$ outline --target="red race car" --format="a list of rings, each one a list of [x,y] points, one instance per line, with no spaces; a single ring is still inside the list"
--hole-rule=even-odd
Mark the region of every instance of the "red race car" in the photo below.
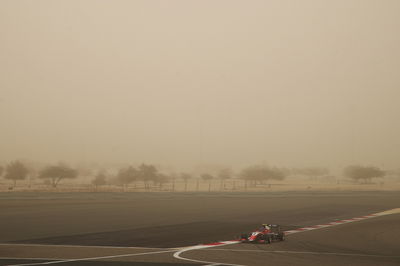
[[[285,235],[283,231],[281,231],[281,229],[279,225],[273,224],[263,224],[259,229],[251,233],[247,234],[242,234],[240,240],[243,243],[264,243],[269,244],[273,242],[274,241],[284,241],[285,239]]]

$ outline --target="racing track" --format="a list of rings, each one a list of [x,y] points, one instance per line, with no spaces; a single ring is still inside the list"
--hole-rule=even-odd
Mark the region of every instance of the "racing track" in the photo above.
[[[287,231],[291,243],[285,242],[274,243],[274,245],[268,245],[236,244],[232,241],[216,243],[209,246],[203,245],[176,252],[174,256],[196,262],[201,262],[205,265],[230,265],[234,266],[249,265],[266,265],[266,260],[274,265],[308,265],[312,264],[337,265],[400,265],[400,255],[398,246],[400,237],[400,229],[398,225],[400,218],[400,208],[386,212],[349,219]],[[186,258],[181,257],[183,252],[189,253]],[[304,235],[294,235],[302,232]],[[366,219],[375,219],[370,222]],[[221,261],[225,264],[217,264]],[[393,217],[384,217],[388,215]]]
[[[400,230],[398,225],[400,221],[400,214],[391,214],[331,227],[291,234],[286,242],[278,242],[268,245],[234,244],[191,249],[181,252],[185,242],[179,236],[176,241],[170,239],[176,232],[174,228],[179,229],[180,225],[158,225],[162,228],[169,227],[169,234],[161,235],[162,238],[143,241],[150,245],[142,247],[116,247],[128,241],[130,229],[137,233],[143,232],[141,237],[157,235],[153,232],[146,235],[147,227],[117,230],[114,238],[112,231],[83,234],[76,234],[35,238],[25,240],[1,241],[6,244],[0,245],[0,265],[32,264],[45,265],[51,264],[70,265],[188,265],[265,265],[267,261],[273,265],[306,265],[315,264],[338,265],[400,265],[399,249]],[[187,243],[192,245],[197,234],[203,243],[211,243],[217,240],[230,240],[235,233],[245,232],[241,228],[245,227],[250,230],[265,220],[258,221],[260,213],[257,208],[248,208],[248,212],[253,213],[254,221],[247,221],[238,216],[230,204],[226,205],[228,201],[251,203],[270,203],[279,200],[281,208],[270,208],[263,216],[269,217],[268,222],[275,222],[283,224],[289,229],[327,223],[360,216],[393,208],[398,204],[399,197],[395,194],[378,193],[356,194],[351,196],[353,200],[350,204],[346,193],[338,193],[334,195],[321,194],[256,195],[215,195],[204,198],[204,195],[178,195],[176,199],[181,202],[183,196],[189,205],[196,206],[196,201],[200,200],[206,202],[211,199],[219,207],[225,204],[226,208],[222,212],[231,219],[225,222],[217,217],[214,221],[201,221],[184,224],[183,230],[189,230],[193,236]],[[4,221],[26,213],[23,206],[16,207],[13,201],[14,211],[0,213],[0,226]],[[202,234],[216,228],[223,228],[222,232],[208,234],[208,238]],[[33,224],[41,218],[29,213]],[[118,244],[117,238],[123,235],[121,231],[128,235]],[[76,204],[76,200],[69,200],[65,206]],[[97,246],[87,246],[85,242],[97,243]],[[115,243],[111,247],[104,245],[111,241]],[[93,202],[87,204],[93,210]],[[136,234],[132,239],[141,239]],[[165,245],[161,249],[159,241]],[[310,198],[315,200],[310,204]],[[51,212],[45,209],[45,213]],[[192,230],[196,227],[200,230]],[[195,209],[200,212],[204,210]]]

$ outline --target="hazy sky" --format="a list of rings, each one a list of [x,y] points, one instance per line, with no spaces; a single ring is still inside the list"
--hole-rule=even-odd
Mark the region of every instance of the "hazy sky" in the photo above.
[[[166,0],[87,1],[83,0],[0,0],[0,161],[24,158],[41,161],[150,162],[180,166],[212,162],[234,166],[261,163],[283,166],[306,166],[321,165],[336,167],[357,163],[399,168],[400,137],[400,1],[379,0],[304,0],[300,1]]]

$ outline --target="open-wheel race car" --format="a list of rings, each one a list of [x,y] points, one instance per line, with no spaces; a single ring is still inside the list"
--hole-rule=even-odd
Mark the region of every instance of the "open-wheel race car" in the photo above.
[[[262,224],[262,226],[257,230],[251,233],[247,234],[242,234],[240,240],[243,243],[262,243],[269,244],[273,242],[274,241],[284,241],[285,239],[285,234],[281,229],[280,225],[272,224]]]

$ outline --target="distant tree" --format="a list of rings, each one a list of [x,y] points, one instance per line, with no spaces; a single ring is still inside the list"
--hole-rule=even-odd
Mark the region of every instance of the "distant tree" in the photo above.
[[[106,179],[106,174],[103,172],[101,172],[96,175],[96,177],[92,180],[92,184],[96,187],[96,190],[98,186],[102,186],[107,184]]]
[[[226,168],[218,171],[217,176],[220,180],[220,190],[223,190],[225,187],[225,180],[230,179],[232,176],[232,170],[228,168]]]
[[[357,165],[352,165],[347,167],[345,167],[343,172],[345,176],[352,179],[357,181],[362,180],[364,180],[364,183],[371,183],[371,179],[374,178],[382,178],[386,175],[385,171],[382,170],[377,167],[365,167]]]
[[[175,191],[175,180],[180,176],[177,173],[173,172],[172,171],[169,175],[169,179],[172,183],[171,186],[171,190],[174,191]]]
[[[144,181],[146,189],[147,187],[148,189],[148,182],[152,181],[154,184],[157,183],[157,178],[158,180],[159,174],[157,168],[153,165],[141,164],[138,168],[139,175],[142,180]]]
[[[117,180],[121,185],[125,186],[133,182],[139,178],[139,171],[133,167],[131,166],[130,166],[127,168],[120,169],[117,175]]]
[[[208,181],[208,190],[210,193],[211,189],[211,186],[212,182],[211,182],[214,178],[214,176],[210,174],[206,173],[203,174],[202,175],[201,173],[200,178],[204,180],[202,181]]]
[[[180,177],[184,182],[185,187],[184,190],[187,191],[187,188],[188,180],[192,178],[192,176],[190,174],[186,173],[182,173],[181,172]]]
[[[39,175],[38,177],[42,179],[46,179],[50,181],[51,185],[55,188],[59,183],[62,179],[72,179],[77,177],[78,175],[78,171],[65,165],[61,164],[53,166],[49,166],[40,171]]]
[[[200,177],[203,181],[210,181],[214,178],[211,174],[205,173],[203,174],[201,174]]]
[[[161,190],[163,185],[169,181],[171,177],[165,174],[159,173],[157,176],[157,178],[155,182],[157,184],[158,184],[160,190]]]
[[[261,166],[257,165],[255,166],[251,166],[242,170],[240,177],[245,180],[252,181],[253,181],[255,185],[258,183],[262,183],[263,181],[270,180],[282,180],[286,177],[286,173],[278,168],[272,168],[265,166]]]
[[[187,181],[192,178],[191,174],[187,173],[182,173],[181,172],[180,177],[185,183],[189,182]]]
[[[25,180],[29,172],[28,168],[22,163],[19,161],[15,161],[10,163],[6,166],[5,173],[4,179],[12,180],[14,182],[14,186],[16,186],[17,180]]]
[[[225,180],[226,179],[230,179],[232,176],[232,170],[228,168],[224,168],[226,169],[221,169],[218,173],[217,175],[219,179]]]

